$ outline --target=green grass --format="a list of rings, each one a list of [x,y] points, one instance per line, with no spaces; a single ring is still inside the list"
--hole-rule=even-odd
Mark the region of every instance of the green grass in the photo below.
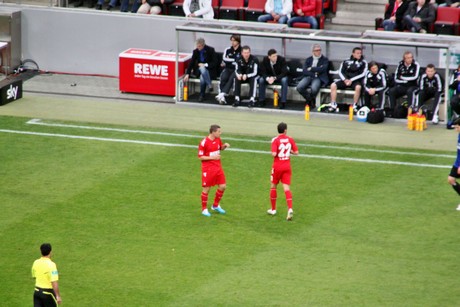
[[[4,306],[30,306],[34,280],[29,276],[32,263],[39,255],[39,245],[45,241],[52,243],[60,275],[60,287],[65,306],[458,306],[460,299],[458,284],[460,244],[458,233],[459,213],[454,210],[459,196],[445,183],[455,152],[418,151],[439,157],[389,154],[385,150],[414,151],[388,148],[364,147],[381,151],[362,151],[305,146],[307,140],[298,140],[301,152],[307,154],[445,165],[447,168],[379,164],[316,158],[301,156],[293,158],[294,222],[285,222],[286,207],[282,190],[278,190],[278,216],[265,215],[269,205],[269,177],[272,160],[269,154],[228,150],[222,154],[228,188],[221,203],[228,213],[207,218],[200,215],[200,163],[197,157],[197,146],[200,138],[180,137],[27,125],[24,118],[0,117],[0,129],[24,130],[47,133],[187,144],[194,148],[173,147],[44,136],[0,133],[1,158],[0,175],[1,212],[0,217],[0,242],[2,249],[0,297]],[[222,134],[234,148],[269,152],[270,138]],[[205,132],[168,131],[204,136]],[[254,139],[267,142],[250,143],[244,139]],[[143,129],[138,127],[116,127],[127,129]]]

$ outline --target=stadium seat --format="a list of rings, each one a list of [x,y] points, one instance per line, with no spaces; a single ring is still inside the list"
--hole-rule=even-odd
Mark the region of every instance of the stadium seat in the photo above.
[[[384,29],[382,24],[384,19],[385,18],[377,17],[379,18],[375,18],[375,30],[378,30],[383,31]],[[385,6],[383,13],[384,16],[386,14],[384,13],[388,10],[389,4],[388,2]]]
[[[337,0],[326,0],[323,4],[323,14],[325,10],[326,11],[327,11],[335,14],[337,11]]]
[[[172,16],[185,16],[185,15],[183,11],[183,4],[184,0],[175,0],[171,5],[170,3],[168,10],[168,14]]]
[[[244,20],[243,12],[244,10],[244,0],[222,0],[221,5],[219,9],[219,19],[241,20]]]
[[[460,9],[455,7],[439,7],[437,10],[437,16],[434,27],[434,34],[455,35],[459,35]]]
[[[318,24],[319,29],[324,29],[324,25],[325,17],[323,13],[323,1],[321,0],[316,0],[316,13],[315,13]],[[297,23],[293,23],[292,27],[295,28],[303,28],[310,29],[311,27],[312,26],[308,23],[304,22],[295,22]]]
[[[245,10],[245,20],[248,21],[257,21],[259,16],[263,14],[264,14],[264,9],[266,0],[249,0],[248,5]]]

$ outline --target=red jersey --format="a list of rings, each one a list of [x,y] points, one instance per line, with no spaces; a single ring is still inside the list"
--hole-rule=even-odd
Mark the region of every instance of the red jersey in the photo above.
[[[213,156],[220,155],[220,151],[222,147],[222,142],[220,138],[215,138],[217,139],[212,140],[208,137],[206,137],[200,142],[198,150],[198,157],[207,156]],[[202,169],[206,169],[221,168],[221,161],[219,160],[205,160],[207,161],[202,161]]]
[[[290,168],[290,159],[291,151],[297,152],[298,150],[297,146],[294,140],[290,137],[283,134],[281,134],[276,137],[272,139],[272,146],[271,151],[276,152],[276,156],[274,158],[273,169],[281,168]]]

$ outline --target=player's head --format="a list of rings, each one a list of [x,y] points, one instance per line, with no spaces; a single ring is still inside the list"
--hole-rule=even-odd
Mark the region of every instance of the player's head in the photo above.
[[[251,52],[251,50],[249,46],[246,45],[242,47],[242,49],[241,54],[244,59],[247,60],[249,59]]]
[[[241,43],[241,39],[240,35],[236,34],[232,34],[234,35],[231,35],[230,39],[232,46],[236,47],[240,45]]]
[[[433,78],[434,74],[435,76],[436,71],[435,66],[432,64],[428,64],[426,67],[426,71],[425,69],[426,74],[429,78]]]
[[[272,63],[276,63],[277,61],[277,51],[274,49],[269,49],[267,54],[268,56],[268,57]]]
[[[209,132],[212,133],[216,132],[217,131],[222,127],[218,126],[220,125],[214,124],[210,126]]]
[[[278,133],[280,133],[281,134],[286,132],[287,128],[287,124],[283,122],[279,123],[277,127]]]
[[[407,66],[408,65],[409,65],[413,63],[414,58],[412,52],[408,51],[406,51],[403,56],[403,60]]]
[[[378,66],[377,62],[373,61],[371,61],[368,66],[370,71],[374,74],[377,74],[378,72]]]
[[[358,59],[356,60],[360,60],[362,57],[362,48],[358,47],[354,47],[356,48],[353,48],[352,53],[353,58]]]
[[[40,249],[42,256],[47,256],[51,253],[52,249],[51,244],[47,243],[43,243],[40,247]]]

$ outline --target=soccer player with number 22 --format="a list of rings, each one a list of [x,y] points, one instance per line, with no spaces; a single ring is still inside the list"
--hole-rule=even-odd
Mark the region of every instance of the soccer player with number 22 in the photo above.
[[[279,135],[272,139],[271,151],[274,158],[271,174],[271,183],[270,194],[271,208],[266,212],[271,215],[276,215],[277,187],[278,183],[281,182],[283,186],[284,191],[288,208],[287,220],[291,221],[293,217],[292,198],[292,194],[290,190],[291,177],[292,173],[290,162],[290,155],[292,154],[297,155],[299,152],[296,143],[291,137],[287,136],[287,124],[282,122],[283,123],[278,124],[277,128]]]

